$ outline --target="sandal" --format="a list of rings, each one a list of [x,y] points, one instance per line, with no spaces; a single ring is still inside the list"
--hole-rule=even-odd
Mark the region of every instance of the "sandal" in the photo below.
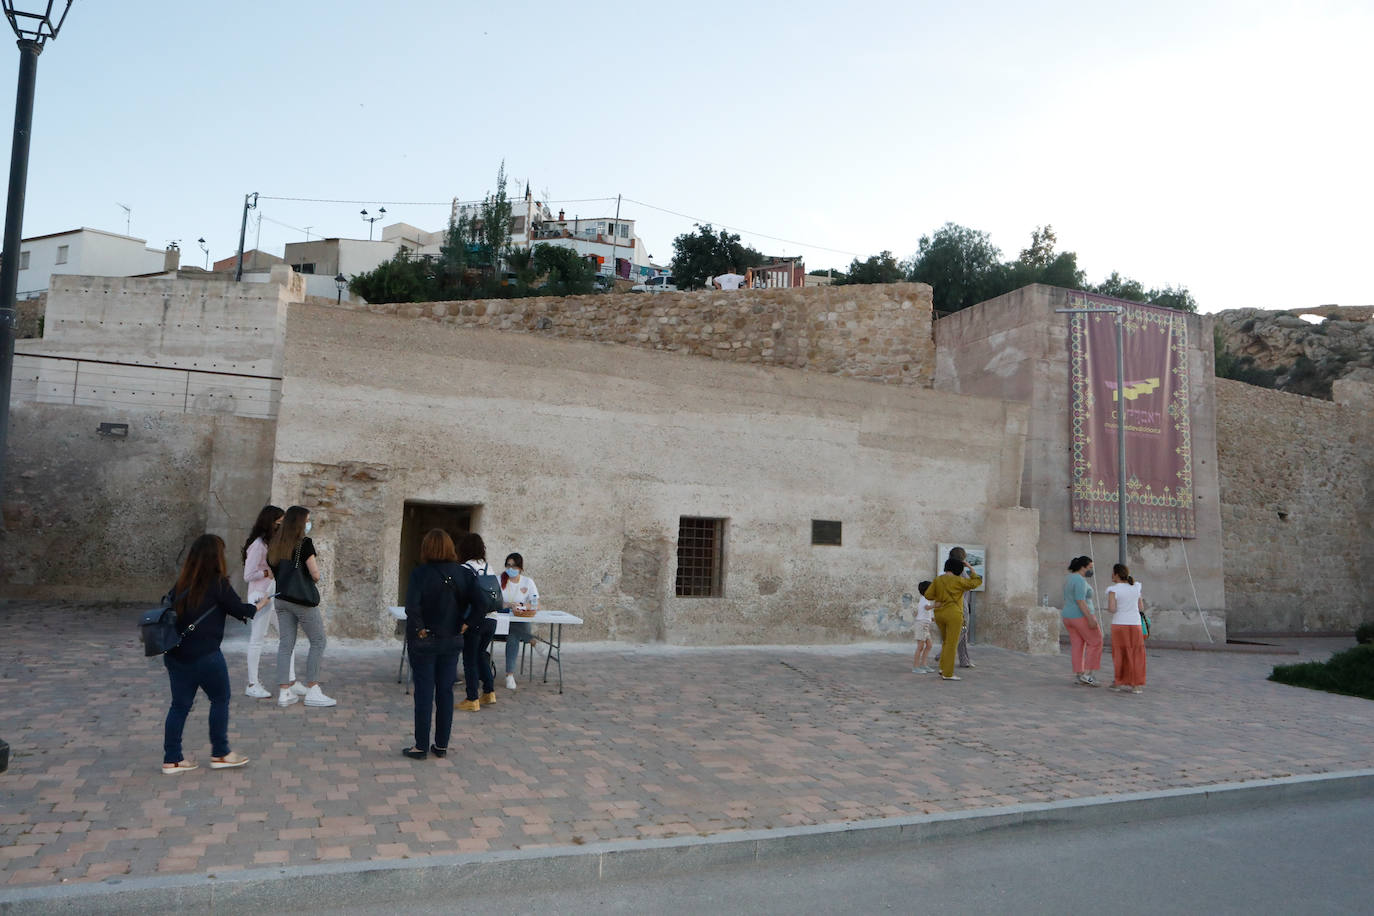
[[[162,773],[168,775],[175,775],[198,769],[198,764],[184,759],[173,764],[164,763],[162,766]]]
[[[401,750],[402,755],[411,759],[420,760],[425,759],[427,755],[426,751],[414,746]]]

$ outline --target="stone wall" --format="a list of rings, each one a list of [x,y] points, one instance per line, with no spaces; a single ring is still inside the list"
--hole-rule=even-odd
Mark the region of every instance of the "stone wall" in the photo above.
[[[1350,632],[1361,622],[1374,620],[1374,606],[1366,574],[1374,560],[1374,427],[1368,402],[1343,405],[1219,379],[1217,383],[1217,423],[1228,625],[1232,631],[1247,633],[1307,633]]]
[[[934,370],[934,347],[931,337],[931,289],[927,284],[905,283],[792,289],[596,295],[362,306],[373,314],[430,319],[448,325],[534,333],[547,337],[612,343],[749,364],[785,367],[890,384],[928,387]]]
[[[239,586],[239,547],[269,494],[275,422],[249,418],[22,403],[11,404],[7,477],[0,540],[0,592],[9,597],[155,602],[172,583],[189,543],[202,533],[217,533],[225,539],[232,580]],[[101,436],[96,429],[104,422],[128,423],[127,437]]]
[[[547,606],[570,611],[588,621],[572,638],[705,644],[811,643],[909,637],[915,583],[933,576],[934,544],[959,541],[995,545],[990,563],[1035,567],[1035,539],[992,536],[1018,498],[1027,410],[1019,405],[774,367],[680,359],[668,353],[298,305],[291,307],[273,483],[274,502],[310,506],[322,567],[325,612],[334,635],[371,638],[393,631],[384,607],[401,601],[401,539],[407,504],[467,506],[493,560],[520,550]],[[678,524],[682,517],[724,518],[723,594],[696,599],[676,596]],[[1025,647],[1040,646],[1026,625],[1007,618],[1025,610],[1029,588],[992,592],[986,614]],[[841,546],[812,546],[812,519],[841,521]]]
[[[1039,510],[1038,569],[1033,578],[1033,599],[1057,608],[1069,559],[1078,555],[1096,555],[1099,570],[1116,561],[1116,534],[1089,535],[1072,529],[1070,510],[1071,446],[1067,317],[1053,311],[1068,304],[1069,290],[1034,284],[941,319],[934,325],[938,359],[935,389],[1029,405],[1030,423],[1021,496],[1022,505]],[[1217,440],[1211,322],[1207,316],[1190,316],[1188,323],[1193,468],[1197,537],[1189,540],[1131,536],[1128,560],[1135,576],[1146,583],[1145,596],[1157,634],[1162,638],[1187,640],[1226,639],[1226,602],[1223,586],[1222,522],[1218,501]],[[1198,607],[1207,618],[1205,627]]]
[[[31,298],[21,299],[16,302],[16,318],[15,335],[16,339],[28,339],[42,336],[47,297],[46,292]]]

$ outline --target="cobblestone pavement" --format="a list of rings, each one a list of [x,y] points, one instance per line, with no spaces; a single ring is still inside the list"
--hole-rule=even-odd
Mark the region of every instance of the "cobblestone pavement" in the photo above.
[[[0,606],[0,735],[12,745],[11,770],[0,778],[0,888],[97,880],[112,876],[201,873],[346,860],[359,861],[784,827],[1362,768],[1374,761],[1374,703],[1266,682],[1271,665],[1297,659],[1262,655],[1154,650],[1149,656],[1149,685],[1140,697],[1071,685],[1068,660],[975,646],[976,667],[956,683],[911,673],[906,647],[730,649],[568,647],[566,694],[553,685],[525,684],[477,713],[457,712],[453,747],[446,760],[409,761],[398,754],[410,741],[411,701],[395,680],[399,646],[333,647],[325,659],[324,685],[340,704],[328,710],[243,697],[243,626],[225,646],[235,690],[229,727],[233,747],[253,760],[242,770],[210,771],[204,696],[199,697],[186,728],[187,751],[203,768],[174,778],[160,774],[162,724],[169,696],[165,672],[142,659],[131,610],[14,603]],[[1308,657],[1325,657],[1350,641],[1292,641]]]

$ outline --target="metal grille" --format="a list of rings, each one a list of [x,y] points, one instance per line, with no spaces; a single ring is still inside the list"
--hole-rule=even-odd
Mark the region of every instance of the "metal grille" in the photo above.
[[[819,520],[812,520],[812,544],[826,546],[842,546],[842,525],[841,521]]]
[[[676,595],[686,597],[712,597],[721,595],[721,580],[723,519],[680,517],[677,554]]]

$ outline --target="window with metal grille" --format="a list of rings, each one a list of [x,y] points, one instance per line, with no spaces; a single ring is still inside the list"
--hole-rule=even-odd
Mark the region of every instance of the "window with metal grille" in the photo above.
[[[840,546],[842,542],[842,525],[841,521],[819,520],[812,519],[812,545],[829,546]]]
[[[722,595],[721,583],[723,535],[724,519],[680,517],[677,553],[676,595],[684,597],[713,597]]]

